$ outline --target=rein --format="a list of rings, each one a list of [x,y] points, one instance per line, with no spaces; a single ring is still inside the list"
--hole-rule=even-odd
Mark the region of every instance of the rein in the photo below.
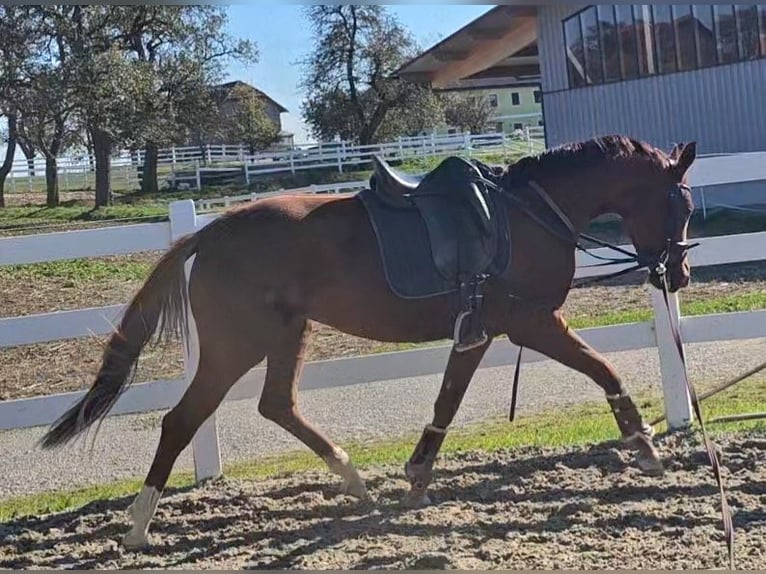
[[[640,269],[646,268],[658,278],[668,314],[671,330],[675,345],[683,366],[684,381],[689,394],[694,412],[701,429],[706,451],[720,492],[723,528],[726,539],[730,569],[734,569],[734,529],[730,508],[726,499],[721,474],[720,463],[713,443],[708,436],[702,417],[698,396],[688,376],[684,350],[681,335],[678,327],[671,318],[667,281],[667,264],[672,248],[677,249],[681,258],[690,249],[700,244],[683,242],[673,240],[678,219],[675,212],[684,193],[691,192],[686,184],[678,184],[670,192],[671,208],[666,221],[666,246],[659,254],[643,252],[637,249],[634,253],[608,242],[576,231],[570,220],[547,194],[539,184],[531,180],[528,185],[545,203],[569,232],[568,236],[561,233],[535,213],[531,206],[519,197],[506,191],[502,196],[514,201],[518,205],[533,219],[552,234],[569,243],[573,243],[577,249],[605,262],[584,266],[588,267],[598,267],[630,263],[635,263],[631,267],[609,274],[595,277],[580,283],[579,287],[596,283],[620,276]],[[521,357],[523,346],[519,346],[513,383],[509,418],[512,422],[515,418]],[[596,255],[581,245],[580,238],[618,252],[624,257],[604,257]],[[493,185],[497,190],[502,188],[485,179],[486,183]]]

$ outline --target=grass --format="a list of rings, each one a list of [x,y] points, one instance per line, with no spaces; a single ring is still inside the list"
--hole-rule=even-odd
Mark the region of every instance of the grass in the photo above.
[[[445,440],[441,452],[446,455],[470,451],[490,452],[527,446],[547,447],[551,448],[595,443],[618,439],[617,428],[605,402],[599,401],[520,418],[513,423],[498,420],[452,429]],[[20,516],[45,514],[76,508],[93,501],[134,495],[141,487],[142,477],[69,491],[52,492],[0,501],[0,521],[6,521]],[[293,473],[325,469],[324,464],[314,455],[305,451],[277,456],[255,461],[225,465],[224,473],[230,479],[255,480]],[[750,379],[703,402],[702,407],[705,419],[723,415],[764,411],[766,404],[766,379]],[[344,445],[358,469],[364,469],[385,465],[403,465],[408,459],[418,439],[418,435],[408,435],[395,439],[370,443]],[[712,437],[727,433],[743,431],[766,432],[766,421],[748,421],[709,425],[708,430]],[[646,420],[651,420],[661,413],[662,402],[659,396],[635,393],[634,397]],[[176,472],[171,477],[167,488],[184,488],[194,485],[192,472]],[[663,433],[666,429],[662,422],[655,430]]]
[[[756,292],[691,301],[680,300],[680,311],[682,316],[693,316],[722,313],[746,311],[766,309],[766,292]],[[572,328],[578,329],[648,321],[654,317],[653,309],[633,309],[635,310],[618,311],[589,316],[574,316],[568,320]]]
[[[311,184],[323,184],[370,179],[371,165],[366,168],[339,173],[335,167],[320,168],[300,171],[295,174],[288,173],[263,175],[253,179],[249,187],[243,182],[209,186],[204,186],[202,190],[182,191],[162,191],[152,194],[145,194],[132,190],[115,188],[115,205],[94,209],[91,198],[64,200],[59,207],[51,208],[44,206],[45,194],[40,190],[38,203],[32,205],[16,206],[0,209],[0,230],[7,230],[56,224],[83,222],[94,222],[137,217],[167,219],[167,205],[172,201],[183,199],[194,199],[220,197],[227,195],[238,195],[253,192],[259,193],[285,189],[305,187]],[[397,168],[409,172],[421,172],[433,169],[444,157],[433,157],[409,159],[397,164]],[[514,156],[495,153],[482,153],[472,155],[488,163],[510,163]],[[11,198],[15,194],[8,192],[7,198]]]
[[[0,266],[0,278],[16,281],[29,281],[53,278],[67,282],[79,284],[89,281],[99,281],[109,279],[143,282],[147,277],[152,263],[141,261],[120,261],[97,259],[78,259],[73,260],[24,265]],[[681,315],[689,316],[766,309],[766,292],[747,293],[708,298],[701,300],[681,300]],[[593,315],[577,315],[569,317],[569,322],[572,327],[578,329],[651,320],[653,313],[652,309],[629,309]]]
[[[62,261],[23,265],[0,266],[0,278],[16,281],[30,281],[44,279],[55,278],[64,282],[79,284],[90,281],[96,282],[108,279],[115,280],[136,281],[141,282],[145,281],[151,268],[151,264],[147,262],[127,261],[115,262],[96,259],[78,259],[74,260]]]

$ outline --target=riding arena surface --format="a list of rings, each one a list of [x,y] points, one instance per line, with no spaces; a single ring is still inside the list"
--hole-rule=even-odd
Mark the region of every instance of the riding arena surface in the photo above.
[[[0,568],[353,569],[369,569],[640,568],[727,568],[717,488],[697,433],[675,433],[657,439],[667,469],[663,477],[643,476],[631,462],[632,456],[615,442],[568,448],[529,448],[442,456],[437,463],[429,507],[409,508],[401,503],[409,488],[401,467],[394,465],[363,471],[372,500],[363,502],[337,493],[335,478],[327,472],[312,472],[258,481],[218,479],[193,488],[167,491],[161,501],[150,532],[150,546],[138,553],[123,549],[119,541],[127,529],[127,507],[133,497],[91,503],[82,508],[50,515],[14,519],[0,526]],[[719,436],[724,481],[736,528],[735,567],[753,570],[766,564],[766,467],[760,463],[766,442],[762,435],[752,432]]]

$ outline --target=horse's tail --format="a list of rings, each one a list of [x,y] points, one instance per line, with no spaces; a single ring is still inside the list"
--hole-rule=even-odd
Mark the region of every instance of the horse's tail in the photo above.
[[[188,334],[188,295],[184,267],[185,261],[197,251],[199,238],[196,233],[178,240],[155,266],[146,281],[133,298],[126,310],[117,330],[112,334],[104,351],[101,367],[93,384],[86,394],[57,420],[43,437],[40,444],[44,448],[52,448],[69,442],[99,418],[103,418],[132,380],[140,353],[157,330],[157,339],[167,338],[171,335]]]

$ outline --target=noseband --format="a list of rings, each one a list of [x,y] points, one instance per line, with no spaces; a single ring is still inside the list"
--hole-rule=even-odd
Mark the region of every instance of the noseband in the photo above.
[[[676,241],[674,238],[680,235],[679,230],[682,203],[686,196],[692,192],[688,185],[680,183],[669,190],[669,210],[667,214],[665,225],[665,232],[666,236],[664,249],[660,253],[637,249],[635,261],[643,268],[649,269],[650,273],[658,278],[664,277],[667,271],[667,264],[671,254],[675,254],[680,260],[685,256],[688,250],[699,245],[699,243],[691,243],[684,241]]]

